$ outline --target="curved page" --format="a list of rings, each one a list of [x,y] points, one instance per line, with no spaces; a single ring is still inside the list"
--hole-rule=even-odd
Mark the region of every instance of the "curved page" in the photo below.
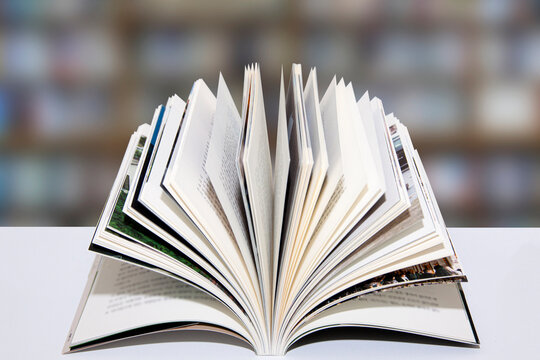
[[[438,284],[389,290],[366,295],[346,302],[323,312],[304,325],[295,333],[293,342],[311,332],[324,328],[340,326],[362,326],[383,328],[424,335],[455,341],[469,343],[479,343],[468,313],[467,307],[459,284]]]
[[[232,330],[245,338],[250,339],[249,334],[233,313],[224,305],[209,295],[193,287],[166,276],[126,263],[106,258],[102,258],[97,270],[94,281],[80,318],[72,337],[72,346],[78,345],[121,332],[155,324],[175,322],[193,322],[217,325]]]

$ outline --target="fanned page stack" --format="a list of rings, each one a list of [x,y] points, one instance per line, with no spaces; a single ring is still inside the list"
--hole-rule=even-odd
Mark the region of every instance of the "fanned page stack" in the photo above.
[[[192,329],[216,330],[244,340],[260,355],[283,355],[294,342],[319,329],[342,326],[374,327],[424,335],[469,344],[479,344],[460,283],[466,281],[421,162],[406,129],[395,116],[385,114],[381,101],[366,94],[358,99],[350,83],[334,78],[320,99],[315,68],[304,83],[300,64],[293,64],[289,82],[285,87],[282,70],[277,121],[267,121],[259,65],[246,67],[240,114],[221,74],[216,96],[202,79],[195,82],[186,101],[175,95],[156,109],[151,125],[142,125],[133,134],[89,248],[98,253],[63,351],[72,352],[112,341],[153,332]],[[269,140],[269,124],[274,126],[275,142]]]

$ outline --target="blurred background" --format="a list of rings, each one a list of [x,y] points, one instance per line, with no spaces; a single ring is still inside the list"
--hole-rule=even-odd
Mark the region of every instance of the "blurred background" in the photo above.
[[[244,65],[254,61],[261,63],[268,121],[275,121],[280,68],[283,63],[287,74],[293,61],[303,63],[305,77],[310,66],[317,66],[321,97],[334,73],[353,82],[358,98],[366,90],[383,100],[386,112],[393,112],[408,126],[421,155],[448,226],[540,226],[540,3],[517,0],[445,1],[429,0],[373,1],[339,0],[328,1],[242,0],[214,1],[161,0],[121,2],[88,0],[0,1],[0,225],[95,225],[112,183],[128,140],[137,125],[150,121],[155,108],[175,92],[186,100],[193,81],[201,77],[216,91],[219,70],[223,74],[240,109]]]

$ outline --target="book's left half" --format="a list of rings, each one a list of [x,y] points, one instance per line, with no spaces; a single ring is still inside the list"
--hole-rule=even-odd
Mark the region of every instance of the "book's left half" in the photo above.
[[[96,261],[89,278],[87,288],[83,296],[63,351],[68,352],[121,338],[179,327],[213,327],[217,330],[237,334],[257,349],[259,345],[242,305],[238,302],[236,294],[231,293],[231,288],[219,273],[194,252],[188,255],[143,226],[124,212],[125,202],[136,189],[135,176],[149,155],[148,144],[156,145],[156,136],[163,125],[167,107],[160,106],[155,112],[152,126],[143,125],[132,135],[118,173],[95,231],[90,248],[105,256]],[[151,280],[151,276],[157,276],[158,280]]]

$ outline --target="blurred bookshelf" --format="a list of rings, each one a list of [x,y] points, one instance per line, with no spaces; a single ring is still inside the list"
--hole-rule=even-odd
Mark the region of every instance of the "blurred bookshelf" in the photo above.
[[[140,123],[149,122],[156,106],[175,93],[187,99],[193,81],[203,77],[214,90],[221,70],[240,108],[243,66],[256,60],[261,63],[268,121],[273,124],[277,110],[278,76],[282,64],[287,75],[291,62],[302,62],[306,73],[310,66],[317,66],[321,96],[335,73],[354,83],[358,98],[366,90],[383,100],[386,112],[392,112],[406,124],[421,155],[448,226],[509,226],[540,225],[540,62],[540,3],[524,1],[354,1],[350,0],[289,2],[284,0],[232,1],[134,1],[125,7],[116,2],[81,0],[55,0],[40,2],[25,0],[0,4],[0,45],[3,55],[0,64],[0,225],[95,225],[131,134]]]

